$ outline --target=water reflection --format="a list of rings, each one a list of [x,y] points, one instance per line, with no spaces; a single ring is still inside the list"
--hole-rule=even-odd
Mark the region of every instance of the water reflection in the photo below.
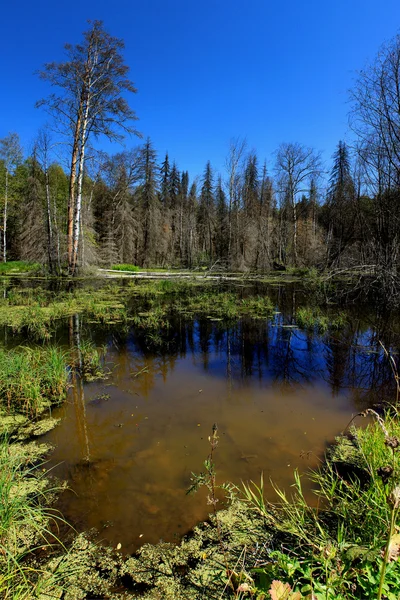
[[[293,315],[296,308],[296,295],[291,293],[289,309],[286,305],[272,319],[263,321],[246,318],[230,323],[208,319],[192,320],[181,317],[172,319],[169,327],[151,334],[140,328],[95,328],[83,318],[71,318],[68,330],[69,343],[79,349],[80,339],[90,336],[99,345],[108,344],[106,359],[112,370],[108,381],[85,384],[75,375],[68,402],[58,411],[63,423],[46,437],[56,447],[52,460],[58,474],[68,479],[71,489],[61,497],[61,510],[79,528],[97,527],[100,531],[100,538],[115,545],[121,543],[127,552],[144,542],[177,539],[207,514],[208,509],[204,493],[189,498],[185,495],[192,471],[199,471],[209,450],[207,440],[213,423],[217,421],[221,438],[216,457],[219,481],[258,480],[261,471],[279,485],[289,488],[294,468],[304,469],[317,464],[326,446],[346,425],[353,414],[371,403],[393,397],[393,379],[378,341],[382,339],[394,349],[396,337],[382,320],[380,330],[359,319],[353,319],[343,331],[322,336],[293,327]]]

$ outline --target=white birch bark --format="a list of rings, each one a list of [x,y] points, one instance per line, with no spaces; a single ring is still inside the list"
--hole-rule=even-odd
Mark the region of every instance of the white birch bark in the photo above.
[[[4,204],[3,217],[3,262],[5,263],[7,259],[7,249],[6,245],[7,241],[7,221],[8,199],[8,168],[6,167],[5,190]]]

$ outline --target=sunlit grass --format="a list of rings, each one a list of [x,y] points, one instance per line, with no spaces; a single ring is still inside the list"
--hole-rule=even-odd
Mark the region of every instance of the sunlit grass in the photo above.
[[[141,270],[140,267],[132,264],[115,264],[110,267],[111,270],[123,271],[130,272],[137,272]]]
[[[319,333],[324,333],[329,330],[338,330],[344,328],[347,322],[346,314],[342,311],[335,314],[329,314],[325,313],[318,307],[301,307],[296,312],[296,321],[298,326],[303,329],[310,330],[315,330]]]
[[[398,559],[391,558],[383,572],[383,550],[390,543],[392,548],[397,547],[398,536],[391,539],[392,531],[399,527],[399,511],[392,496],[400,484],[400,426],[398,417],[387,416],[384,422],[376,420],[365,429],[353,428],[351,438],[340,438],[319,469],[308,474],[314,485],[317,501],[313,503],[304,495],[302,479],[296,471],[294,484],[290,495],[274,486],[278,502],[270,503],[264,499],[264,482],[244,484],[244,500],[264,518],[274,537],[270,545],[276,548],[268,553],[268,565],[252,572],[259,591],[268,592],[273,580],[279,580],[290,586],[299,599],[311,594],[317,598],[338,599],[359,599],[379,597],[380,572],[385,574],[382,588],[384,597],[397,600],[400,565]],[[389,470],[389,477],[382,477],[382,467]]]
[[[0,275],[15,274],[19,274],[28,272],[37,271],[41,269],[41,265],[39,263],[35,263],[24,261],[11,261],[7,262],[0,262]]]
[[[21,348],[13,350],[0,349],[0,403],[10,413],[16,412],[30,416],[34,416],[41,412],[44,407],[61,402],[65,397],[68,384],[67,358],[64,352],[57,348],[50,347],[45,349],[35,348]]]
[[[38,549],[42,552],[57,547],[65,550],[57,536],[58,526],[65,522],[57,512],[49,508],[56,496],[65,486],[54,485],[49,478],[43,463],[43,454],[49,450],[46,446],[11,444],[4,437],[0,442],[0,598],[17,600],[47,597],[51,598],[60,597],[60,570],[56,568],[51,572],[46,570],[36,559]],[[57,590],[59,595],[53,595]]]

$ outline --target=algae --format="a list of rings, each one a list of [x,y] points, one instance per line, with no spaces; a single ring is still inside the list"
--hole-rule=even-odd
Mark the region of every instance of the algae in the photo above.
[[[241,570],[245,561],[249,570],[260,557],[271,537],[263,519],[257,515],[243,502],[236,501],[228,508],[218,513],[225,557],[222,552],[214,517],[210,517],[210,521],[201,523],[178,545],[162,542],[156,545],[145,544],[134,556],[125,557],[114,549],[102,547],[92,541],[93,532],[77,535],[68,553],[49,562],[46,568],[49,572],[62,571],[65,600],[79,600],[99,595],[109,598],[143,598],[143,600],[170,599],[192,600],[220,598],[227,579],[225,561]],[[243,559],[243,546],[248,548],[247,558]]]

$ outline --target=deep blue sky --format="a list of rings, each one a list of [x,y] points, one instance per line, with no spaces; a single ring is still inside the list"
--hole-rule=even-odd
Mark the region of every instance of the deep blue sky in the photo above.
[[[239,136],[246,137],[250,148],[256,149],[262,162],[266,158],[270,171],[273,166],[273,153],[282,141],[296,141],[322,150],[328,165],[338,140],[347,138],[348,91],[358,71],[374,58],[381,44],[394,36],[400,27],[400,0],[289,0],[272,2],[268,0],[144,0],[140,2],[129,0],[86,0],[73,4],[45,1],[9,1],[2,4],[0,28],[1,60],[0,139],[10,131],[18,132],[27,151],[39,127],[47,118],[43,112],[34,108],[35,101],[48,94],[49,89],[34,73],[46,62],[64,60],[63,43],[78,43],[89,19],[102,19],[110,34],[124,39],[126,46],[125,57],[138,91],[131,103],[140,119],[137,125],[145,137],[150,136],[161,158],[167,149],[181,169],[188,169],[192,175],[202,172],[208,158],[216,169],[222,169],[230,138]]]

